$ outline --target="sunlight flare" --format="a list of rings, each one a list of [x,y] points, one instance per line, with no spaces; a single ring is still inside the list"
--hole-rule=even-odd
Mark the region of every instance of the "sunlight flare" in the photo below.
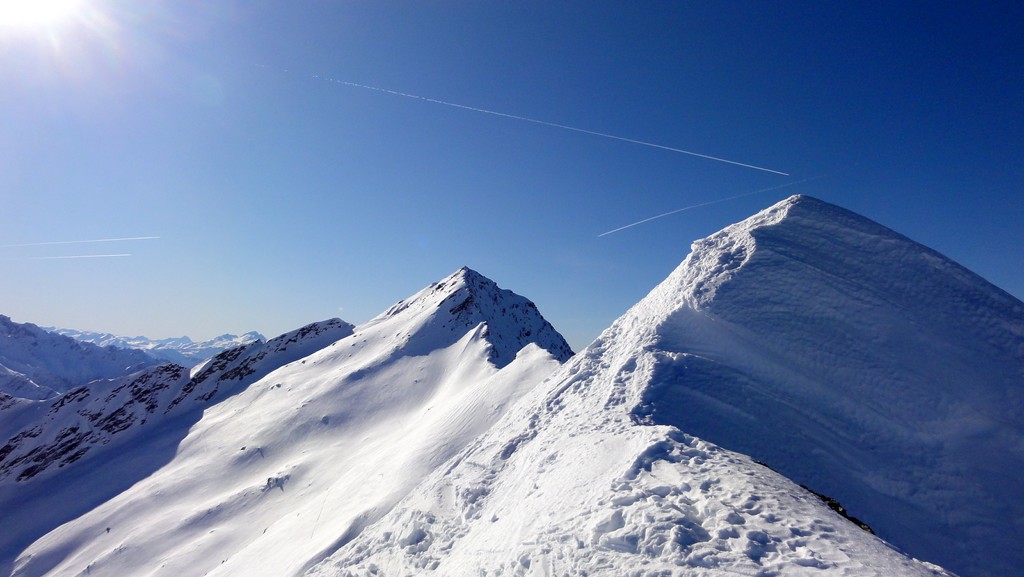
[[[72,17],[79,12],[82,0],[0,0],[0,26],[24,28],[53,25]]]

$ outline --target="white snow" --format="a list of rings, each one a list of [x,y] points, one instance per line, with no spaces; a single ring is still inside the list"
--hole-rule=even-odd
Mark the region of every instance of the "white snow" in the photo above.
[[[317,561],[386,512],[419,481],[491,424],[524,392],[560,365],[551,353],[532,343],[539,336],[560,355],[569,348],[523,298],[502,291],[472,271],[464,270],[428,288],[361,327],[354,334],[271,373],[234,396],[210,408],[179,445],[173,458],[155,473],[94,510],[57,529],[27,548],[14,564],[14,575],[72,574],[111,575],[273,575],[292,574]],[[504,327],[511,315],[523,316],[514,333],[498,335],[490,325]],[[509,359],[505,352],[518,345],[519,354]],[[526,336],[523,326],[535,326]]]
[[[759,459],[785,475],[834,498],[886,538],[912,554],[968,575],[1005,576],[1024,567],[1024,552],[1017,545],[1024,542],[1024,477],[1024,304],[941,255],[862,217],[808,197],[793,197],[698,243],[684,263],[628,315],[651,371],[648,380],[626,393],[638,420],[669,425]]]
[[[637,366],[634,344],[622,336],[623,321],[522,399],[504,418],[445,465],[437,469],[386,516],[306,574],[319,577],[380,576],[433,574],[449,576],[534,575],[646,576],[667,575],[943,575],[947,574],[907,557],[832,512],[816,498],[774,472],[743,457],[665,426],[643,426],[633,421],[622,393],[625,387],[645,380],[649,367]]]
[[[311,345],[289,364],[260,360],[273,341],[229,352],[193,369],[182,398],[211,400],[199,419],[165,426],[124,445],[123,453],[82,463],[86,508],[31,543],[14,540],[0,548],[13,575],[215,575],[345,577],[413,575],[651,577],[832,575],[848,577],[953,575],[923,558],[975,577],[1016,574],[1021,566],[1024,448],[1024,305],[940,255],[859,216],[807,197],[793,197],[693,245],[693,251],[674,273],[576,357],[531,303],[465,268],[396,305],[339,340]],[[25,503],[0,496],[0,504],[16,523],[49,507],[73,506],[72,480],[54,474]],[[881,534],[878,538],[841,516],[799,483],[834,498]],[[95,496],[97,479],[130,471],[136,476],[109,499]],[[19,420],[31,424],[34,404],[0,397]]]

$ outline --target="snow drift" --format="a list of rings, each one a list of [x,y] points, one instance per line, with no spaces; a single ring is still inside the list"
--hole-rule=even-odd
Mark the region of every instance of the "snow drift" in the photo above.
[[[790,478],[837,499],[885,538],[914,555],[970,576],[1004,576],[1024,568],[1024,498],[1024,304],[945,257],[861,216],[809,197],[797,196],[698,242],[681,266],[628,315],[645,328],[640,359],[651,367],[649,376],[630,392],[633,416],[641,422],[675,425],[690,433],[759,459]]]

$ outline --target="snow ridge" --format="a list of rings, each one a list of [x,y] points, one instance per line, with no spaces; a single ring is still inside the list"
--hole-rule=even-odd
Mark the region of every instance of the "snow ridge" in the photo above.
[[[0,449],[0,510],[4,510],[10,524],[0,536],[0,574],[16,553],[45,533],[91,509],[149,475],[173,457],[179,443],[207,409],[277,369],[352,334],[352,325],[338,319],[331,319],[288,332],[265,343],[258,342],[225,351],[195,370],[172,364],[158,365],[119,379],[97,380],[46,401],[19,401],[6,408],[4,421],[0,421],[0,438],[7,441]]]
[[[795,480],[836,499],[885,538],[913,554],[971,576],[1009,575],[1024,564],[1024,553],[1012,543],[1024,542],[1024,527],[1008,520],[1024,518],[1020,471],[1024,471],[1024,321],[1024,304],[943,256],[861,216],[809,197],[798,195],[694,244],[690,256],[660,285],[616,324],[644,351],[637,361],[650,367],[649,376],[624,392],[638,422],[678,426],[697,436],[750,455]],[[1002,552],[996,559],[986,551],[994,547]]]
[[[639,328],[628,315],[523,398],[494,425],[443,466],[437,468],[377,523],[364,527],[356,537],[304,574],[308,577],[346,577],[419,575],[476,576],[582,575],[615,577],[754,575],[938,576],[949,573],[909,558],[838,515],[810,493],[762,465],[671,427],[636,423],[625,391],[648,380],[653,368],[647,357],[638,357],[635,338]]]
[[[166,407],[172,397],[188,380],[188,370],[178,365],[169,364],[150,368],[126,377],[107,381],[98,381],[72,390],[51,401],[38,402],[37,410],[46,408],[45,416],[35,421],[33,425],[11,436],[0,449],[0,484],[10,478],[18,482],[26,481],[51,468],[62,468],[80,459],[95,446],[109,444],[115,436],[136,425],[144,425],[159,408]]]
[[[11,477],[16,482],[26,481],[49,469],[62,468],[80,459],[94,447],[108,445],[117,438],[120,443],[131,437],[128,430],[172,413],[179,414],[197,407],[207,406],[258,380],[273,370],[284,366],[351,334],[353,326],[336,318],[311,324],[279,336],[265,343],[258,342],[224,351],[189,374],[189,370],[179,365],[167,364],[149,368],[125,377],[94,381],[50,400],[36,403],[22,410],[40,414],[45,408],[45,417],[31,419],[29,426],[13,433],[8,426],[0,428],[8,442],[0,448],[0,484]]]

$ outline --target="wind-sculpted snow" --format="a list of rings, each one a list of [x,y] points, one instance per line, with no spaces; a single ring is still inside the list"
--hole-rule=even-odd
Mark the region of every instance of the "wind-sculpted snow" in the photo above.
[[[294,575],[324,558],[379,519],[416,484],[499,418],[521,395],[560,365],[555,356],[566,357],[569,348],[528,302],[465,268],[406,300],[349,335],[270,373],[263,372],[261,350],[292,350],[291,339],[283,337],[239,351],[227,351],[194,369],[188,398],[200,398],[217,389],[215,400],[177,443],[172,458],[116,496],[18,551],[12,567],[15,575]],[[263,377],[226,398],[223,391],[235,377],[249,378]]]
[[[934,576],[948,573],[909,558],[833,512],[818,498],[764,466],[671,427],[639,425],[631,417],[625,391],[648,380],[651,367],[637,361],[632,328],[622,321],[527,395],[494,426],[442,467],[438,468],[388,514],[305,574],[309,577],[377,577],[414,575],[483,576],[579,575],[617,577],[755,575]]]
[[[695,244],[690,257],[662,284],[628,314],[626,322],[650,327],[637,341],[645,343],[638,362],[650,366],[648,379],[628,393],[637,421],[671,425],[759,459],[785,475],[838,500],[881,535],[912,554],[970,576],[1009,576],[1024,566],[1024,527],[1017,520],[1024,518],[1024,312],[1024,304],[942,256],[860,216],[807,197],[795,197]]]
[[[18,398],[33,400],[47,399],[96,379],[120,377],[158,363],[142,352],[101,347],[88,343],[80,343],[71,338],[50,333],[30,323],[15,323],[8,317],[0,315],[0,392]]]
[[[576,357],[530,303],[465,268],[399,303],[341,339],[271,372],[261,372],[263,343],[225,353],[195,368],[185,398],[205,402],[204,413],[175,441],[132,444],[137,451],[157,449],[167,458],[134,483],[32,542],[2,547],[16,576],[227,575],[338,577],[473,576],[707,577],[718,576],[950,576],[946,571],[912,556],[951,566],[972,577],[1017,574],[1021,563],[1021,399],[1024,305],[945,258],[865,219],[807,197],[794,197],[696,244],[692,253],[674,273]],[[32,405],[0,398],[14,417],[25,421]],[[861,518],[881,539],[850,519]]]

